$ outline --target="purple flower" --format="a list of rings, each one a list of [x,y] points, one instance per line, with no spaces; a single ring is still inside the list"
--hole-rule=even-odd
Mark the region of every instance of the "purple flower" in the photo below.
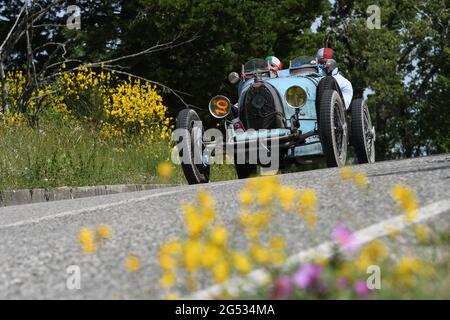
[[[335,228],[333,232],[333,237],[335,242],[336,242],[345,250],[352,252],[357,250],[359,246],[353,233],[353,232],[344,225],[340,224],[335,227]]]
[[[294,274],[293,279],[294,284],[300,288],[305,289],[309,288],[312,285],[317,282],[317,281],[320,277],[322,270],[320,266],[312,264],[307,264],[305,265],[300,267],[298,271]]]
[[[358,297],[360,298],[364,298],[370,295],[371,291],[367,286],[366,282],[361,280],[354,283],[354,290]]]
[[[274,299],[288,299],[292,292],[292,283],[290,277],[286,276],[280,276],[276,281],[273,290],[272,295]]]

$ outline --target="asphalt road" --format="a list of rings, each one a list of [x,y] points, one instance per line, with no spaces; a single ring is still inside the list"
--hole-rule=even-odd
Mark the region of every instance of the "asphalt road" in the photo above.
[[[0,299],[111,299],[118,298],[131,299],[138,298],[145,299],[158,298],[162,293],[158,285],[159,271],[156,254],[160,244],[166,240],[178,237],[183,231],[183,216],[180,206],[180,202],[193,200],[199,188],[206,189],[215,196],[220,219],[227,225],[235,228],[238,206],[235,201],[239,189],[244,185],[245,181],[230,181],[198,186],[183,186],[164,189],[55,202],[0,208]],[[344,222],[354,230],[360,230],[400,214],[389,194],[393,184],[402,183],[415,187],[422,207],[450,198],[450,154],[432,157],[379,163],[372,165],[353,166],[355,170],[367,172],[370,180],[370,192],[362,192],[352,185],[340,181],[338,169],[326,169],[278,176],[283,184],[300,188],[309,187],[317,190],[319,198],[319,219],[316,232],[312,233],[294,216],[278,222],[279,232],[286,236],[290,255],[329,240],[331,231],[338,222]],[[94,256],[86,256],[81,252],[77,237],[79,230],[83,227],[94,227],[100,224],[106,224],[112,227],[114,235]],[[80,267],[82,277],[80,290],[70,290],[66,288],[67,266],[76,265]],[[124,271],[123,262],[126,256],[131,253],[139,255],[143,261],[143,269],[136,274],[130,274]],[[450,222],[450,210],[446,209],[433,219],[440,224]],[[237,243],[246,241],[237,235],[232,237]]]

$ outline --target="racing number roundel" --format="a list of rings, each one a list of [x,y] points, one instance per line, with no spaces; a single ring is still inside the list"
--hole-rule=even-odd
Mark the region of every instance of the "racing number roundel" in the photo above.
[[[231,108],[231,103],[229,99],[227,97],[218,95],[211,100],[209,105],[209,109],[212,115],[217,118],[223,118],[227,116],[230,112]]]

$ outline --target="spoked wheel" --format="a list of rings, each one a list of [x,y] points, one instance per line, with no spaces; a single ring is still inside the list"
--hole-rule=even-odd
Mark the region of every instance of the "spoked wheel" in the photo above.
[[[366,163],[375,163],[375,145],[376,135],[374,127],[372,125],[370,114],[367,104],[363,99],[356,99],[351,103],[352,120],[351,127],[352,143],[355,149],[359,164]]]
[[[348,137],[347,127],[344,104],[339,94],[336,90],[325,90],[320,98],[320,104],[319,133],[326,161],[328,167],[340,167],[345,165],[347,155]]]
[[[204,154],[205,146],[203,142],[203,128],[199,116],[194,110],[188,109],[184,109],[178,114],[176,122],[176,129],[181,129],[181,131],[178,142],[178,149],[182,168],[187,181],[190,184],[197,184],[209,182],[210,166],[208,159]]]

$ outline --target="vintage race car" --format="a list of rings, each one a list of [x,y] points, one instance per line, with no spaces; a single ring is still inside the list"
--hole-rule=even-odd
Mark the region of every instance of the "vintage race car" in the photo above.
[[[197,113],[191,109],[184,109],[178,114],[176,124],[176,138],[179,158],[186,178],[189,184],[208,183],[212,159],[223,158],[224,153],[232,158],[239,178],[247,178],[257,173],[257,167],[279,169],[290,163],[306,163],[324,159],[328,167],[340,167],[346,164],[348,145],[353,145],[359,163],[373,163],[375,159],[375,132],[367,105],[363,99],[353,99],[349,110],[351,115],[347,115],[342,94],[336,80],[331,76],[324,76],[312,57],[302,56],[291,61],[288,70],[273,71],[264,59],[252,59],[243,66],[241,74],[234,72],[229,75],[230,83],[239,84],[239,98],[237,104],[232,104],[226,96],[216,96],[210,101],[209,110],[213,117],[222,120],[223,130],[217,133],[217,129],[212,133],[205,131]],[[351,118],[351,128],[347,123]],[[225,132],[224,136],[219,134]]]

